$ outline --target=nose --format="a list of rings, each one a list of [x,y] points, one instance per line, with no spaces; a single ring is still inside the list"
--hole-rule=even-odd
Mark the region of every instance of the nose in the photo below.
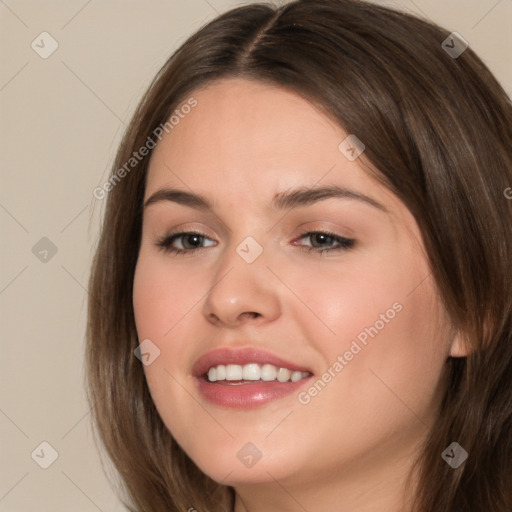
[[[265,252],[255,261],[251,263],[245,262],[234,249],[230,249],[225,255],[217,268],[203,304],[203,314],[212,325],[233,328],[248,322],[255,322],[262,324],[276,320],[281,315],[281,306],[278,291],[278,284],[273,277],[272,273],[267,269],[264,256]]]

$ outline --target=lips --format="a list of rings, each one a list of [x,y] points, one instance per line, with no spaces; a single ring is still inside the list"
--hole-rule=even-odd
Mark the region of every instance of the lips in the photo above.
[[[264,350],[253,348],[234,349],[226,348],[220,348],[208,352],[200,357],[195,363],[192,368],[192,374],[196,377],[201,377],[205,376],[209,369],[214,366],[232,364],[241,365],[241,366],[252,363],[256,363],[261,365],[270,364],[280,368],[286,368],[292,371],[312,372],[310,368],[286,360]]]
[[[268,403],[281,399],[296,393],[312,379],[312,371],[306,366],[286,360],[271,353],[260,349],[250,348],[238,349],[221,348],[211,351],[200,357],[192,367],[192,373],[195,378],[197,390],[202,397],[216,406],[231,409],[251,409],[263,406]],[[266,381],[261,380],[211,381],[207,378],[207,373],[210,368],[222,365],[237,365],[244,366],[253,363],[260,365],[272,365],[278,368],[284,368],[293,372],[303,372],[304,377],[299,380],[282,382],[278,380]]]

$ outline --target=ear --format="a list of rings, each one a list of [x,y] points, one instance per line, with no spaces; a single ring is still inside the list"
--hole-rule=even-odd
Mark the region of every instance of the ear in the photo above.
[[[463,334],[459,331],[457,331],[452,340],[449,350],[449,356],[455,358],[464,357],[468,357],[469,351],[466,340],[464,339]]]

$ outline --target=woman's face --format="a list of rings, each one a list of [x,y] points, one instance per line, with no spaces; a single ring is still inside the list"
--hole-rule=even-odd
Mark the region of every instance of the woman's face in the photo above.
[[[142,241],[135,275],[133,299],[138,336],[145,354],[145,371],[150,392],[161,417],[180,446],[205,473],[226,485],[244,485],[280,481],[285,488],[379,472],[384,467],[400,472],[431,425],[440,395],[440,376],[450,348],[449,324],[436,292],[417,225],[403,203],[364,171],[356,154],[363,148],[337,125],[297,94],[257,82],[229,78],[192,94],[197,103],[158,143],[151,158],[144,199],[154,198],[144,209]],[[203,375],[213,366],[219,380],[209,383]],[[168,237],[183,232],[198,233],[193,235]],[[167,251],[157,243],[167,238]],[[201,195],[205,203],[187,194]]]

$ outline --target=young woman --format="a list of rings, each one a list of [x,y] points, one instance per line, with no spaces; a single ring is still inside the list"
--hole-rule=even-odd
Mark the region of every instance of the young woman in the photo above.
[[[510,512],[512,505],[512,298],[510,273],[512,256],[512,105],[504,90],[461,37],[412,16],[357,0],[302,0],[281,7],[259,4],[236,8],[218,17],[187,40],[161,69],[142,100],[123,139],[109,181],[94,194],[106,196],[106,210],[90,280],[87,363],[90,398],[99,437],[119,473],[129,509],[142,512],[193,511]]]

